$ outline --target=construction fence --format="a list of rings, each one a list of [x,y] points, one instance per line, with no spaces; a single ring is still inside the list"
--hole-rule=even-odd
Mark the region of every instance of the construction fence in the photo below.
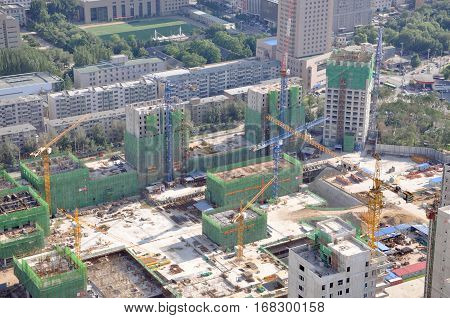
[[[56,246],[54,250],[57,253],[62,257],[66,258],[72,265],[75,268],[71,271],[44,277],[40,277],[27,262],[27,260],[14,258],[14,273],[22,285],[23,285],[33,298],[72,298],[77,297],[78,293],[86,290],[87,284],[87,272],[86,265],[67,247],[63,248]]]
[[[415,155],[425,156],[426,157],[437,162],[444,163],[442,164],[450,163],[450,154],[447,152],[425,147],[421,147],[401,146],[397,145],[377,144],[376,147],[376,152],[382,154],[398,156],[407,156],[409,157]]]
[[[209,212],[204,212],[202,216],[202,233],[208,237],[212,241],[221,247],[227,249],[233,249],[237,244],[237,224],[231,222],[226,225],[219,223],[214,217],[215,214],[230,210],[233,207],[222,207]],[[247,244],[267,238],[267,216],[266,212],[260,209],[255,206],[251,206],[249,209],[257,214],[257,217],[245,220],[244,244]]]

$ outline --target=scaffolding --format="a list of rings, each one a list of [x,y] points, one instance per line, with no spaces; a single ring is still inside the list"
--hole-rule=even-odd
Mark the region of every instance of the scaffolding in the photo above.
[[[87,282],[87,272],[85,264],[67,247],[63,248],[56,246],[53,251],[46,253],[21,259],[14,258],[14,273],[24,287],[33,298],[70,298],[77,297],[79,293],[86,290]]]
[[[233,222],[233,218],[237,212],[231,207],[229,206],[216,209],[210,212],[203,213],[202,218],[202,233],[208,237],[212,241],[221,247],[227,249],[233,249],[237,244],[237,224]],[[267,214],[262,210],[252,205],[245,213],[244,226],[244,244],[249,244],[267,237]]]
[[[220,167],[207,173],[207,189],[205,195],[207,200],[220,207],[227,206],[238,207],[241,201],[246,202],[260,191],[263,186],[273,178],[272,161],[272,157],[268,156]],[[300,161],[284,153],[280,165],[279,177],[280,189],[279,195],[282,196],[298,191],[302,175],[302,165]],[[260,198],[261,201],[271,198],[272,194],[269,188]]]
[[[52,208],[52,215],[55,215],[58,208],[70,210],[83,207],[95,205],[116,200],[138,194],[137,171],[129,169],[123,173],[93,177],[89,170],[79,159],[69,153],[68,155],[56,155],[52,157],[52,161],[57,162],[63,162],[64,166],[54,167],[55,171],[51,176]],[[20,169],[22,177],[31,183],[36,190],[42,195],[45,194],[43,176],[33,167],[38,167],[41,165],[36,163],[40,160],[28,160],[20,163]],[[58,156],[65,159],[57,161]]]

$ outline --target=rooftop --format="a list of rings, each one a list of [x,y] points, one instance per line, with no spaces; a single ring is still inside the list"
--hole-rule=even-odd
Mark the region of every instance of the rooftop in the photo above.
[[[0,191],[4,190],[11,189],[15,188],[16,186],[14,183],[7,180],[6,175],[0,174]]]
[[[210,214],[210,216],[214,221],[222,226],[222,227],[234,224],[233,219],[237,212],[234,210],[228,210],[222,212],[214,213]],[[244,212],[244,220],[250,220],[255,219],[260,216],[259,214],[249,209]]]
[[[317,228],[333,237],[339,237],[343,236],[350,235],[353,233],[355,233],[355,229],[347,223],[340,218],[335,217],[337,218],[332,218],[322,221],[317,224]]]
[[[77,269],[75,264],[68,258],[55,251],[45,253],[31,256],[24,259],[33,270],[38,277],[45,278],[72,271]]]
[[[197,138],[191,141],[189,147],[192,153],[192,156],[201,155],[207,155],[222,152],[229,151],[240,148],[245,147],[250,147],[251,143],[246,140],[242,131],[239,126],[238,129],[234,129],[225,134],[216,135],[214,134],[209,135],[202,138]]]
[[[341,50],[337,50],[333,52],[330,59],[339,62],[362,62],[367,63],[371,62],[374,53],[361,50],[349,50],[343,49]]]
[[[356,239],[353,237],[349,237],[349,238],[338,242],[335,244],[330,244],[328,247],[335,251],[335,253],[342,255],[347,257],[370,251],[369,247],[364,245]]]
[[[89,117],[84,120],[83,122],[88,122],[107,118],[125,116],[125,108],[118,108],[120,109],[111,110],[100,112],[91,113]],[[86,115],[78,115],[80,116],[64,117],[66,118],[47,120],[46,118],[46,123],[50,126],[52,127],[67,126],[77,121],[82,117]]]
[[[264,94],[266,94],[272,91],[278,91],[280,88],[280,83],[278,80],[277,82],[265,83],[258,84],[250,87],[251,90],[257,92]],[[288,79],[288,87],[295,86],[301,87],[300,84],[301,79],[297,77],[292,77]]]
[[[271,159],[270,161],[259,163],[254,164],[229,170],[215,173],[216,176],[219,177],[225,181],[229,181],[252,175],[259,174],[257,175],[264,174],[268,174],[273,173],[273,162]],[[282,169],[286,168],[291,164],[287,161],[281,158],[279,168]]]
[[[0,136],[9,135],[20,133],[30,132],[32,131],[36,131],[36,128],[32,125],[28,123],[26,124],[17,125],[5,127],[0,128]]]
[[[0,215],[5,214],[12,213],[29,209],[35,207],[39,207],[39,202],[27,191],[21,191],[13,194],[5,195],[0,197]]]
[[[36,224],[27,224],[20,228],[16,228],[11,230],[3,231],[5,232],[0,233],[0,242],[4,242],[10,240],[14,240],[21,237],[21,236],[31,234],[37,231],[38,231]]]
[[[27,96],[8,97],[7,97],[0,99],[0,107],[4,105],[8,105],[20,103],[24,102],[35,101],[35,100],[42,101],[42,98],[38,95],[25,95]]]
[[[310,244],[304,244],[297,247],[291,249],[291,252],[295,253],[306,261],[310,265],[308,268],[320,277],[332,275],[338,273],[336,270],[331,267],[327,267],[322,260],[319,253],[319,250]]]
[[[52,83],[58,83],[62,81],[59,77],[48,74],[50,73],[40,72],[33,73],[28,73],[13,75],[4,76],[0,77],[0,89],[4,89],[23,86],[41,84]]]
[[[128,164],[126,161],[120,158],[114,158],[117,160],[111,159],[106,159],[97,161],[89,162],[85,162],[85,166],[89,169],[89,174],[91,179],[95,179],[129,172],[134,171]]]
[[[81,164],[77,161],[73,160],[73,158],[67,155],[58,155],[60,156],[52,157],[50,159],[51,175],[73,171],[82,168]],[[25,165],[34,173],[39,176],[43,176],[42,159],[37,160],[25,162]]]
[[[82,73],[87,73],[96,72],[105,69],[114,68],[119,66],[122,67],[127,67],[135,65],[139,65],[153,63],[160,63],[164,62],[160,59],[156,57],[150,57],[152,58],[147,58],[128,60],[126,62],[122,63],[114,63],[110,61],[104,61],[97,64],[78,68],[74,68],[77,72]]]

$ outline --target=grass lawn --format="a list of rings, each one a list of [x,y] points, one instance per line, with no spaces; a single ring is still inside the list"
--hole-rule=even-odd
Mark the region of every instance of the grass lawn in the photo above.
[[[129,35],[134,34],[137,39],[147,41],[154,37],[154,30],[156,29],[159,34],[166,35],[177,34],[181,25],[182,32],[188,35],[193,33],[192,32],[195,27],[181,20],[166,18],[153,18],[149,19],[143,19],[126,21],[125,23],[120,23],[109,25],[102,25],[84,28],[84,30],[97,36],[104,40],[109,39],[113,34],[117,34],[125,39]]]

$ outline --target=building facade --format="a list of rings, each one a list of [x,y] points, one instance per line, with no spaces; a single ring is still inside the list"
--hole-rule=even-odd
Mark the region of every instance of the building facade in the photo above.
[[[285,0],[280,2],[278,6],[277,58],[280,62],[285,52],[288,57],[288,66],[293,76],[301,76],[292,70],[291,64],[297,59],[321,54],[330,51],[332,43],[333,9],[333,1],[329,0]]]
[[[350,51],[342,50],[334,53],[331,57],[326,68],[327,84],[325,111],[326,120],[324,126],[323,141],[326,146],[331,147],[342,148],[347,138],[354,138],[353,142],[347,143],[359,145],[361,148],[365,143],[368,131],[371,99],[371,92],[373,84],[373,53],[364,51]],[[346,151],[353,151],[353,149],[343,149]]]
[[[278,6],[279,0],[261,0],[260,17],[261,20],[267,22],[270,27],[275,27],[277,26],[278,18]]]
[[[19,4],[1,4],[0,7],[0,11],[3,12],[19,21],[19,25],[22,26],[22,25],[26,25],[26,17],[25,12],[26,8],[23,5]]]
[[[349,32],[353,32],[356,26],[362,26],[370,24],[372,16],[371,0],[334,0],[333,27],[333,31],[335,35]]]
[[[450,242],[449,244],[450,236],[450,206],[444,206],[439,209],[437,214],[436,231],[434,246],[433,266],[432,273],[432,281],[431,298],[450,298],[450,264],[448,260],[450,259]]]
[[[0,127],[6,127],[24,124],[32,124],[38,131],[43,131],[44,127],[44,104],[42,98],[37,95],[30,95],[28,96],[24,96],[0,99]]]
[[[29,139],[36,138],[37,134],[36,128],[30,124],[21,124],[19,125],[11,126],[0,128],[0,142],[4,143],[8,141],[16,145],[20,150],[24,146],[25,142]]]
[[[114,55],[109,62],[103,62],[99,64],[73,69],[74,77],[74,84],[75,88],[84,88],[92,86],[101,86],[119,82],[135,80],[146,74],[163,71],[166,69],[166,63],[162,60],[158,58],[147,58],[131,60],[130,61],[126,55]]]
[[[189,5],[189,0],[119,0],[80,0],[80,19],[86,23],[111,21],[118,19],[125,19],[138,18],[169,15],[178,13],[182,8]]]
[[[442,186],[441,193],[441,206],[449,206],[450,204],[450,164],[448,163],[443,165],[443,171]]]
[[[153,100],[157,98],[157,85],[153,80],[147,79],[140,79],[142,80],[114,84],[106,86],[59,92],[48,95],[49,119],[62,119],[68,117],[78,116],[84,114],[101,112],[120,109],[131,103]]]
[[[13,17],[4,12],[0,12],[0,48],[16,48],[21,45],[20,28],[19,21]]]
[[[204,98],[192,98],[186,106],[186,110],[188,110],[190,115],[189,117],[194,125],[198,125],[210,122],[210,115],[213,110],[218,110],[221,112],[225,112],[227,109],[233,102],[229,97],[222,95],[213,96]]]
[[[2,0],[1,2],[4,4],[21,5],[27,10],[28,10],[31,4],[32,0]]]
[[[88,120],[85,121],[78,127],[82,127],[86,133],[87,136],[92,136],[92,129],[97,125],[101,125],[104,129],[106,134],[110,133],[114,127],[114,122],[119,121],[125,123],[125,108],[118,108],[120,109],[109,110],[100,112],[92,113]],[[47,119],[45,122],[46,130],[48,132],[53,132],[56,134],[58,134],[80,119],[80,116],[74,116],[61,119],[55,119],[51,120]]]
[[[159,85],[158,92],[164,92],[164,82],[170,81],[172,89],[172,94],[184,101],[194,97],[198,97],[203,98],[211,96],[223,94],[224,90],[239,87],[258,84],[263,81],[279,77],[279,62],[275,60],[261,60],[254,58],[245,59],[225,62],[187,69],[172,70],[153,74],[145,77],[151,78],[157,81]],[[160,98],[164,97],[160,94]]]
[[[391,8],[393,1],[391,0],[371,0],[371,7],[374,12],[380,12],[385,11]]]
[[[356,230],[338,217],[318,222],[315,232],[308,234],[310,241],[289,250],[288,298],[370,298],[387,296],[384,289],[387,285],[384,281],[385,270],[388,264],[384,253],[376,252],[375,258],[371,254],[371,249],[365,244],[356,238]]]

